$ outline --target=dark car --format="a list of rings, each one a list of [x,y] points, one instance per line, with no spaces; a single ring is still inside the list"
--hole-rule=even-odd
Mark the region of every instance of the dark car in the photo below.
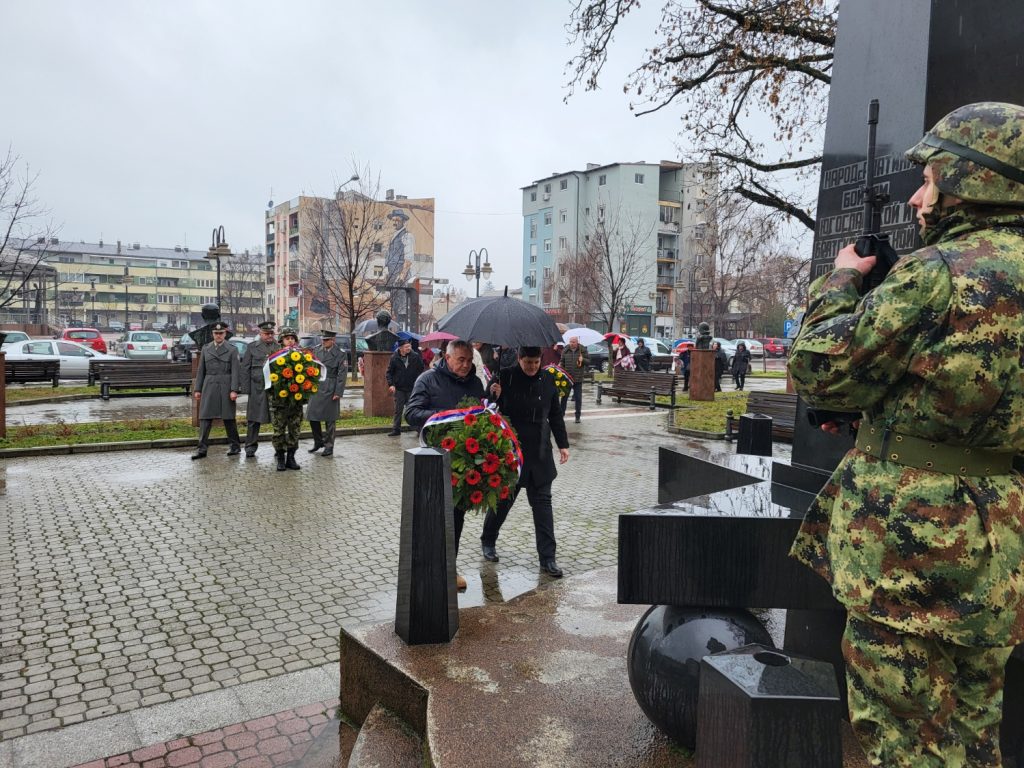
[[[172,361],[189,360],[196,354],[196,344],[189,334],[185,334],[174,342],[171,348],[171,357]],[[244,354],[248,345],[253,340],[237,336],[233,336],[227,341],[234,346],[240,357]]]
[[[589,359],[589,367],[599,372],[603,372],[608,361],[608,348],[605,343],[589,344],[587,348]]]
[[[322,340],[322,336],[315,334],[305,334],[299,337],[299,346],[308,349],[312,349],[320,344]],[[351,355],[351,337],[347,334],[339,334],[335,339],[338,346],[348,354],[349,359],[348,363],[351,371],[353,363]],[[369,349],[368,344],[364,338],[357,337],[356,342],[357,354],[357,358],[362,358],[364,352]]]

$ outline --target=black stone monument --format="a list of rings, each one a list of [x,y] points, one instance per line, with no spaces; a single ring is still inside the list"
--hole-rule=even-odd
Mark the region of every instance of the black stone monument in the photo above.
[[[395,344],[399,340],[398,336],[389,330],[389,326],[391,322],[391,316],[386,310],[382,310],[377,313],[376,319],[378,326],[378,330],[374,333],[366,337],[366,341],[370,350],[380,352],[392,352]]]

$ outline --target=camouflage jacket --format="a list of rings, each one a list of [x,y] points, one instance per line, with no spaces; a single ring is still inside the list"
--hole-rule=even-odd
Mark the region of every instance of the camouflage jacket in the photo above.
[[[810,304],[787,364],[797,392],[815,407],[863,412],[897,432],[952,445],[975,446],[1024,455],[1024,212],[962,207],[939,223],[927,246],[902,258],[883,283],[862,299],[858,294],[861,277],[855,269],[837,269],[811,285]],[[831,582],[836,598],[847,607],[895,629],[967,646],[1006,646],[1024,642],[1024,478],[1018,473],[980,477],[944,474],[877,459],[852,448],[808,511],[791,553]]]

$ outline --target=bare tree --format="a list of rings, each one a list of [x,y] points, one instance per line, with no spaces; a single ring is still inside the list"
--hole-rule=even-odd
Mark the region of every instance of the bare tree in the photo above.
[[[783,251],[768,257],[751,276],[746,294],[748,307],[756,314],[753,329],[756,336],[781,336],[784,322],[790,311],[804,302],[809,274],[810,261]]]
[[[19,172],[20,158],[9,149],[0,162],[0,274],[0,309],[20,303],[33,303],[32,322],[42,322],[42,304],[46,289],[39,286],[54,278],[55,271],[43,262],[55,231],[51,223],[45,220],[49,212],[33,197],[33,188],[39,175],[31,173],[26,164],[23,174]]]
[[[557,292],[557,303],[571,313],[599,323],[610,332],[615,330],[615,323],[624,316],[628,306],[634,303],[651,282],[654,222],[644,222],[643,217],[629,218],[619,206],[606,213],[604,218],[586,220],[584,227],[584,243],[578,248],[565,254],[558,262],[558,273],[553,282]]]
[[[266,284],[266,258],[259,248],[251,250],[247,249],[240,253],[232,253],[230,257],[224,258],[221,263],[222,279],[221,299],[223,307],[233,323],[243,323],[247,328],[264,319],[264,300]]]
[[[682,128],[694,159],[713,162],[719,174],[722,194],[737,194],[768,209],[776,218],[795,219],[813,231],[813,183],[819,171],[821,138],[827,110],[827,97],[833,61],[838,0],[663,0],[661,20],[655,34],[658,41],[627,81],[624,90],[632,95],[631,107],[639,117],[674,105],[682,110]],[[575,0],[566,32],[577,52],[566,66],[570,88],[596,89],[616,31],[641,0]],[[768,148],[759,137],[754,121],[764,116],[770,120],[772,145]]]
[[[389,304],[391,296],[380,288],[384,274],[384,255],[390,234],[386,225],[386,205],[377,200],[379,181],[373,181],[368,169],[358,170],[359,189],[337,194],[334,198],[313,198],[307,210],[306,274],[314,297],[327,311],[323,313],[337,317],[348,327],[352,352],[356,350],[355,328],[360,321],[370,317]],[[393,285],[402,276],[387,274],[386,280]]]

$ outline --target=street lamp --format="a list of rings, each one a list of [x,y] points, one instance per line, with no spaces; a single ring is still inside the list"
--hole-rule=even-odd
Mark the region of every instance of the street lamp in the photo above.
[[[467,266],[462,273],[469,282],[476,278],[476,297],[479,297],[480,277],[482,273],[485,278],[489,278],[493,271],[489,261],[489,256],[486,248],[480,248],[479,252],[475,250],[471,250],[468,256]],[[481,267],[481,258],[483,258],[483,264]]]
[[[216,262],[216,303],[219,309],[221,306],[221,258],[230,258],[232,254],[229,246],[225,240],[225,234],[223,224],[212,231],[211,245],[205,258]]]
[[[129,274],[129,268],[126,264],[124,268],[124,272],[122,280],[124,284],[125,294],[125,308],[124,331],[126,334],[129,330],[129,285],[131,281]]]
[[[337,198],[340,194],[341,190],[350,183],[355,181],[359,181],[360,177],[359,177],[358,173],[354,173],[347,181],[337,187],[336,194]]]
[[[92,307],[92,324],[95,326],[99,326],[96,311],[96,298],[97,292],[96,290],[95,279],[90,280],[90,292]]]
[[[693,310],[694,298],[694,293],[697,292],[702,296],[708,291],[710,285],[702,267],[698,265],[694,265],[689,272],[689,297],[690,333],[693,334],[694,324],[694,314]],[[702,276],[697,280],[697,272]]]

